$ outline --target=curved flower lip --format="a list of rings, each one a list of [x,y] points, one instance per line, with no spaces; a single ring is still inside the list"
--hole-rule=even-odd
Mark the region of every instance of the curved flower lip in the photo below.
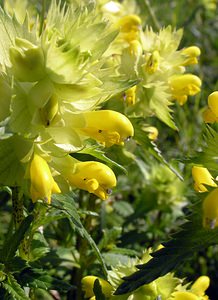
[[[205,292],[208,288],[210,284],[210,278],[207,276],[201,276],[199,277],[198,277],[196,281],[192,284],[191,289],[192,292],[201,297],[205,295]]]
[[[111,169],[107,166],[99,162],[93,161],[88,161],[86,162],[79,162],[75,164],[75,168],[74,172],[66,174],[66,178],[71,185],[83,190],[87,190],[89,193],[93,193],[101,199],[106,200],[111,192],[111,188],[116,187],[116,179],[115,175]]]
[[[216,187],[217,185],[214,181],[212,176],[208,170],[206,170],[208,169],[203,167],[197,166],[193,166],[192,169],[192,176],[194,180],[194,187],[196,191],[201,192],[205,192],[207,191],[207,187],[206,189],[205,185]]]
[[[51,201],[51,197],[52,193],[61,193],[61,191],[59,187],[53,178],[49,167],[47,163],[42,157],[37,154],[34,154],[32,161],[30,163],[30,182],[31,180],[30,192],[33,203],[34,202],[39,199],[43,199],[47,201],[50,205]]]
[[[134,130],[132,125],[128,118],[122,114],[118,112],[109,110],[101,110],[97,111],[93,111],[84,113],[84,117],[86,122],[85,128],[80,128],[80,132],[87,136],[91,137],[100,143],[104,146],[109,147],[115,144],[120,145],[124,145],[124,142],[134,135]]]

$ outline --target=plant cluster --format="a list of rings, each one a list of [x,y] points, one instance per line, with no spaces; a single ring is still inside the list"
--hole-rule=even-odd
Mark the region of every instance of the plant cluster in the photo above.
[[[0,273],[0,294],[3,299],[93,299],[198,300],[209,299],[206,293],[210,280],[207,274],[198,274],[191,286],[174,273],[182,262],[187,260],[193,251],[197,252],[218,242],[218,222],[217,151],[218,91],[210,92],[207,108],[202,108],[202,119],[205,123],[199,147],[195,147],[186,158],[172,149],[181,147],[178,141],[175,148],[173,139],[177,139],[179,130],[185,136],[189,129],[181,128],[189,101],[191,107],[194,96],[199,96],[204,79],[197,68],[201,51],[197,45],[180,46],[184,29],[175,29],[172,25],[160,28],[148,0],[144,2],[148,13],[144,16],[142,5],[136,1],[128,0],[123,1],[87,0],[41,2],[5,0],[0,9],[0,31],[1,35],[0,56],[0,172],[2,219]],[[201,7],[210,12],[216,9],[216,4],[202,1]],[[161,142],[170,150],[165,156],[159,149]],[[196,194],[191,184],[191,168]],[[148,17],[152,18],[153,28],[149,26]],[[164,243],[172,232],[172,238]]]

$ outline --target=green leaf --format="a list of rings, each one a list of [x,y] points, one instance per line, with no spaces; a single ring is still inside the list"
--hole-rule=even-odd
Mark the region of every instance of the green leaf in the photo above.
[[[32,147],[32,143],[19,136],[15,135],[6,139],[0,140],[0,182],[2,185],[15,186],[20,186],[23,181],[25,170],[24,164],[20,161],[27,158],[31,152]]]
[[[34,216],[30,215],[23,220],[18,229],[8,240],[4,243],[2,251],[2,261],[5,262],[10,261],[15,255],[18,248],[26,233],[30,227],[30,225],[33,220],[33,217]]]
[[[54,197],[51,205],[63,212],[65,213],[69,220],[75,227],[79,234],[84,238],[85,238],[93,250],[102,266],[104,272],[107,274],[107,270],[102,256],[95,242],[86,230],[81,222],[79,214],[78,214],[76,205],[73,199],[68,195],[55,195]]]
[[[201,213],[199,213],[199,209],[197,207],[198,213],[194,213],[190,216],[188,221],[182,225],[180,231],[179,231],[173,235],[172,239],[165,243],[163,243],[164,246],[165,247],[151,254],[153,258],[145,264],[139,265],[136,267],[140,270],[129,276],[124,278],[125,281],[119,286],[115,293],[116,294],[124,294],[133,291],[142,285],[147,284],[153,281],[159,277],[163,276],[169,272],[174,271],[186,261],[192,257],[193,253],[218,243],[218,228],[214,229],[206,229],[202,227]],[[199,203],[196,205],[199,206]]]
[[[17,21],[15,17],[11,17],[7,14],[4,11],[0,6],[0,34],[1,38],[0,43],[0,64],[4,66],[5,65],[10,66],[9,52],[9,48],[11,47],[14,42],[15,37],[21,37],[28,40],[32,42],[36,42],[36,36],[35,31],[31,33],[28,29],[28,28],[30,28],[27,17],[22,25]]]
[[[8,273],[7,276],[7,280],[3,282],[2,281],[2,285],[13,298],[15,300],[29,300],[30,298],[26,296],[25,292],[18,283],[11,273]]]
[[[106,300],[106,298],[102,291],[102,289],[98,279],[96,279],[94,283],[93,290],[95,297],[96,300]]]
[[[113,206],[115,211],[119,214],[124,217],[127,217],[134,213],[134,210],[131,204],[127,202],[123,201],[118,201],[113,204]]]
[[[204,136],[205,145],[203,147],[202,151],[199,153],[198,154],[196,158],[192,159],[192,162],[196,162],[197,163],[202,164],[206,167],[211,170],[218,171],[218,146],[217,148],[218,142],[218,132],[216,132],[213,128],[208,125],[207,125],[205,129]]]
[[[46,290],[50,289],[54,289],[60,291],[68,291],[72,286],[62,280],[57,279],[49,275],[44,271],[40,269],[34,269],[28,268],[22,272],[20,278],[22,285],[31,287],[36,288],[40,288]]]
[[[81,150],[79,153],[86,154],[90,155],[102,161],[103,161],[109,165],[110,167],[115,166],[121,170],[126,174],[127,172],[125,168],[121,165],[112,160],[105,155],[105,152],[98,148],[100,147],[97,146],[91,146],[93,147],[88,147]]]

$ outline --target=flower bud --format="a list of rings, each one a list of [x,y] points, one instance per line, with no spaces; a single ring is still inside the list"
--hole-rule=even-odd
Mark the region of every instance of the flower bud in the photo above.
[[[210,192],[206,197],[203,202],[203,226],[206,228],[213,229],[218,226],[218,188],[216,188]]]
[[[30,179],[31,183],[30,192],[33,203],[34,202],[39,199],[43,199],[47,201],[50,205],[51,201],[51,194],[54,193],[61,193],[61,192],[57,184],[54,180],[51,173],[50,169],[46,161],[40,156],[34,153],[34,157],[30,163]]]
[[[90,193],[92,193],[99,197],[100,199],[105,200],[111,192],[111,188],[116,187],[116,178],[112,170],[107,166],[99,162],[93,161],[88,161],[86,162],[79,162],[75,164],[75,168],[73,172],[66,174],[66,178],[71,185],[83,190],[87,190]]]
[[[197,166],[193,166],[192,171],[192,176],[195,182],[194,185],[195,190],[199,192],[206,192],[207,190],[207,188],[203,185],[213,186],[217,186],[213,179],[212,175],[210,173],[207,169],[207,168]]]
[[[45,76],[44,61],[44,56],[43,52],[41,48],[33,44],[27,40],[19,38],[15,38],[15,46],[9,49],[9,54],[12,65],[12,70],[15,76],[19,81],[34,82],[39,80]]]
[[[120,145],[124,145],[124,141],[128,139],[133,136],[134,132],[133,126],[127,117],[120,113],[115,111],[109,110],[101,110],[95,111],[85,112],[84,115],[86,126],[80,129],[81,133],[83,133],[99,142],[104,146],[109,147],[115,144]]]
[[[85,276],[82,280],[82,288],[85,293],[85,298],[89,298],[94,296],[94,292],[93,291],[95,280],[97,280],[98,279],[102,289],[102,293],[107,297],[110,297],[112,294],[113,289],[111,285],[105,280],[97,277],[95,276]]]
[[[178,101],[180,105],[182,105],[187,101],[187,97],[189,96],[193,96],[200,92],[201,82],[200,78],[192,74],[185,74],[181,75],[176,75],[169,78],[169,84],[171,89],[172,95],[172,97]]]

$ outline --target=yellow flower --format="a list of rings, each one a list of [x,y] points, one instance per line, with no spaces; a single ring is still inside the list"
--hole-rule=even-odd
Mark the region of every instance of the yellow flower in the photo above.
[[[192,284],[191,289],[191,291],[200,297],[204,296],[205,294],[205,292],[208,288],[210,284],[210,278],[207,276],[202,276],[198,277],[196,281]]]
[[[128,15],[123,17],[118,21],[116,25],[120,30],[122,38],[128,42],[130,42],[139,38],[139,32],[141,25],[141,20],[139,16],[132,14],[134,15]]]
[[[200,276],[192,285],[190,290],[186,291],[177,291],[172,294],[174,300],[207,300],[208,298],[206,294],[205,296],[205,292],[209,286],[210,282],[210,280],[208,276]]]
[[[199,48],[196,46],[191,46],[189,47],[188,47],[182,50],[182,54],[184,54],[186,58],[185,62],[182,64],[185,66],[193,64],[197,64],[198,62],[198,56],[200,56],[201,52]]]
[[[205,123],[213,123],[218,122],[218,117],[216,117],[216,115],[212,112],[210,108],[207,108],[203,113],[203,118]]]
[[[120,145],[124,145],[124,141],[128,139],[133,136],[134,132],[133,126],[127,117],[120,113],[115,111],[107,110],[101,110],[97,111],[92,111],[84,113],[85,122],[87,126],[79,130],[83,133],[99,142],[104,146],[109,147],[115,144]]]
[[[213,179],[212,175],[210,173],[207,169],[207,168],[197,166],[193,166],[192,171],[192,176],[194,180],[194,187],[196,191],[201,192],[206,192],[207,190],[207,188],[203,185],[213,186],[217,186]]]
[[[216,92],[211,93],[208,98],[208,108],[204,111],[203,116],[204,121],[207,123],[211,123],[218,122],[218,91],[214,91]]]
[[[173,298],[171,299],[176,300],[199,300],[199,297],[191,292],[185,291],[178,291],[176,292],[175,292],[172,294]]]
[[[147,73],[152,74],[158,69],[160,57],[159,52],[155,50],[151,54],[147,54],[146,60],[145,69]]]
[[[200,92],[201,82],[200,78],[192,74],[184,74],[182,75],[175,75],[169,78],[169,84],[171,89],[172,97],[178,101],[180,105],[182,105],[187,101],[187,97],[189,96],[193,96]]]
[[[75,171],[72,173],[65,176],[71,185],[83,190],[87,190],[90,193],[92,193],[99,197],[100,199],[105,200],[111,192],[111,188],[116,187],[116,178],[112,170],[107,166],[99,162],[93,161],[89,161],[85,162],[79,162],[75,164]]]
[[[156,127],[152,126],[147,126],[149,127],[144,127],[143,130],[148,133],[148,137],[149,139],[154,141],[155,140],[157,139],[158,135],[158,129]]]
[[[49,203],[51,203],[51,194],[54,193],[61,193],[61,192],[57,184],[54,180],[52,176],[51,172],[47,163],[42,157],[37,154],[34,154],[32,161],[30,163],[30,182],[31,180],[30,192],[33,203],[34,202],[38,199],[44,199]]]
[[[209,193],[206,197],[203,202],[203,227],[213,229],[218,226],[218,188],[215,188],[214,190]]]
[[[85,293],[85,298],[87,298],[94,297],[90,299],[95,299],[93,289],[95,280],[98,279],[102,289],[103,294],[107,297],[110,297],[112,293],[113,289],[111,285],[105,280],[97,277],[95,276],[85,276],[82,280],[82,288]]]
[[[124,99],[127,105],[127,106],[134,105],[136,100],[136,86],[133,86],[133,87],[125,91],[124,95]]]

